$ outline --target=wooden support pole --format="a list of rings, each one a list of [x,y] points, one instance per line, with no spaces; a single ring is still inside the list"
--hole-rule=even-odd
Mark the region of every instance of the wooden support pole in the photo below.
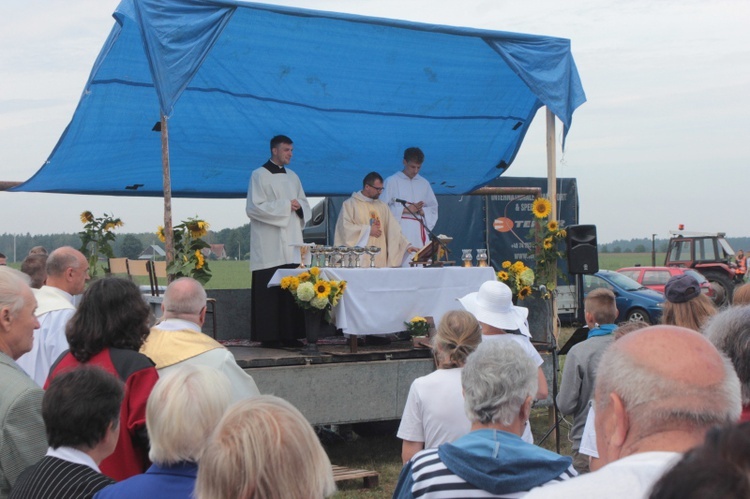
[[[172,203],[171,180],[169,150],[168,121],[167,117],[162,112],[161,117],[161,134],[162,156],[163,178],[164,212],[164,227],[165,243],[166,261],[168,265],[174,260],[174,245],[172,215]]]

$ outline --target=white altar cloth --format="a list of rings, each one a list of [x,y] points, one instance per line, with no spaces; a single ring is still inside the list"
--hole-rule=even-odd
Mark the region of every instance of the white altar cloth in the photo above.
[[[336,326],[346,334],[357,335],[394,333],[405,330],[404,322],[415,316],[432,316],[437,324],[445,312],[462,308],[457,298],[478,290],[482,283],[496,279],[493,267],[461,267],[415,268],[321,268],[321,276],[328,280],[347,280],[347,288],[340,302],[333,310]],[[267,286],[279,286],[282,277],[300,274],[304,269],[278,269]]]

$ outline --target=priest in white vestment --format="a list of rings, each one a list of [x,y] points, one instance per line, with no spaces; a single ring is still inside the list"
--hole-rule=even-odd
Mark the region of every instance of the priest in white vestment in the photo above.
[[[252,173],[248,190],[246,212],[251,221],[251,266],[253,273],[251,293],[251,338],[270,347],[281,346],[301,346],[296,339],[305,337],[303,313],[294,303],[291,294],[277,287],[267,288],[268,283],[276,270],[280,268],[293,268],[301,263],[300,246],[303,242],[302,229],[311,216],[311,210],[297,174],[284,167],[292,161],[293,143],[289,137],[278,135],[271,140],[271,159]]]
[[[79,251],[68,246],[57,249],[50,254],[46,262],[47,274],[46,286],[33,290],[38,305],[35,314],[41,326],[34,331],[33,345],[31,350],[17,359],[16,363],[42,388],[45,383],[51,366],[61,354],[69,349],[65,330],[67,323],[75,313],[74,296],[84,292],[86,282],[89,278],[89,266],[87,258]]]
[[[375,255],[375,267],[400,267],[409,257],[409,253],[417,251],[403,235],[398,221],[394,218],[387,205],[378,199],[383,189],[383,179],[377,172],[371,172],[364,178],[362,191],[353,193],[351,197],[344,202],[336,225],[334,244],[350,246],[376,246],[382,250]],[[363,265],[369,265],[371,259],[367,254]]]
[[[430,238],[422,223],[431,231],[434,227],[438,218],[438,203],[429,182],[419,174],[421,168],[424,161],[424,154],[419,148],[411,147],[404,151],[403,170],[385,179],[383,198],[388,205],[395,218],[400,221],[402,232],[412,245],[418,248],[422,248],[429,242]]]

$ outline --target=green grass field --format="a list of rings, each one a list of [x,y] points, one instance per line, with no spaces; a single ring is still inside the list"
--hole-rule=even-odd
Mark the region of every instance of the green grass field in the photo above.
[[[251,287],[251,274],[248,261],[243,261],[223,260],[219,261],[210,261],[209,265],[213,275],[212,279],[206,285],[206,289],[242,289]],[[638,264],[646,266],[651,265],[651,253],[599,253],[599,264],[601,269],[616,270],[620,268]],[[663,265],[665,253],[656,253],[656,265]]]
[[[642,266],[651,266],[652,262],[652,257],[650,252],[646,253],[603,253],[599,252],[599,265],[601,269],[614,270],[625,267],[630,267],[638,264]],[[664,264],[665,257],[665,253],[656,253],[655,258],[656,266],[660,266]]]

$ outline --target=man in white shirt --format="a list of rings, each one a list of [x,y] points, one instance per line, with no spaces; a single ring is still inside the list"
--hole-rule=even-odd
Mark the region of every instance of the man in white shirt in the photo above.
[[[47,275],[46,284],[39,289],[33,289],[38,303],[35,313],[40,323],[39,329],[35,330],[32,350],[19,358],[17,363],[39,386],[43,387],[52,364],[63,352],[69,349],[65,331],[66,324],[75,312],[74,296],[83,293],[89,277],[89,264],[85,256],[79,251],[69,246],[65,246],[57,249],[49,255],[46,265]]]
[[[598,453],[604,465],[601,469],[556,485],[545,486],[532,490],[527,499],[552,498],[648,498],[652,486],[664,472],[673,466],[684,452],[702,443],[707,430],[714,426],[737,421],[741,410],[740,384],[732,364],[704,337],[689,329],[673,326],[653,326],[632,333],[614,343],[603,355],[599,364],[594,398],[596,415],[595,423]]]
[[[311,217],[311,210],[298,176],[285,166],[292,162],[293,144],[289,136],[277,135],[270,140],[271,158],[261,167],[252,172],[248,190],[246,212],[251,221],[251,238],[250,242],[252,275],[251,302],[251,338],[266,347],[291,346],[303,346],[297,339],[305,337],[303,311],[295,305],[291,294],[277,286],[268,289],[268,284],[276,270],[280,268],[294,268],[301,263],[300,246],[303,242],[302,227]]]
[[[383,198],[394,216],[400,223],[402,231],[413,247],[422,248],[429,242],[429,236],[426,230],[422,227],[422,223],[432,231],[438,219],[438,203],[429,182],[419,174],[424,160],[424,154],[418,147],[411,147],[404,150],[403,170],[390,176],[385,180]],[[396,199],[407,202],[403,204]]]
[[[152,360],[161,377],[185,364],[204,365],[217,369],[229,378],[231,385],[233,402],[258,396],[260,393],[252,377],[239,367],[234,357],[228,349],[200,331],[205,320],[206,310],[206,293],[200,283],[192,278],[185,277],[176,280],[170,284],[165,292],[162,304],[163,320],[152,328],[150,333],[140,351]]]

